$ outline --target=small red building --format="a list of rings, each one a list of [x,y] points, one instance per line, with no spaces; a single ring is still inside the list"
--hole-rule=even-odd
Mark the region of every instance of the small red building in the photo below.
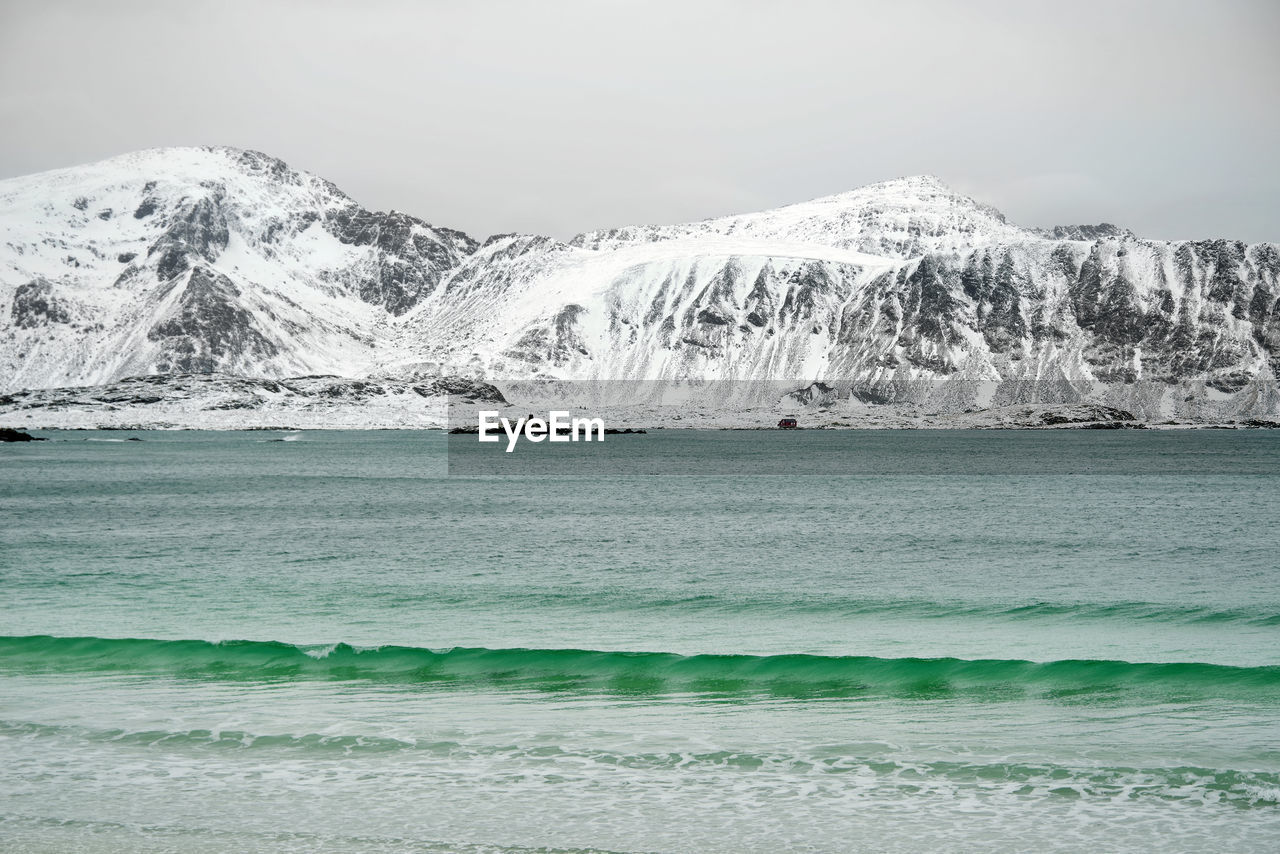
[[[793,429],[798,428],[797,419],[793,417],[783,417],[778,423],[778,428],[787,429]]]

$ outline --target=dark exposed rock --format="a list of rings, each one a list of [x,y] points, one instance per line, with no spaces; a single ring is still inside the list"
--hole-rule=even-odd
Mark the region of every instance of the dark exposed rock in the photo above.
[[[1249,385],[1253,378],[1251,374],[1245,371],[1234,371],[1211,376],[1206,381],[1206,385],[1216,390],[1227,393],[1235,393]]]
[[[297,183],[298,175],[283,161],[259,151],[226,147],[206,147],[206,150],[223,152],[232,158],[245,171],[258,174],[270,181],[278,184],[285,183]]]
[[[1088,241],[1094,241],[1102,239],[1137,239],[1135,234],[1128,229],[1109,223],[1101,223],[1094,225],[1073,225],[1057,226],[1047,229],[1037,229],[1038,233],[1050,239],[1059,240]]]
[[[759,272],[745,301],[745,308],[749,310],[745,318],[752,326],[763,328],[776,316],[777,308],[769,284],[769,277],[773,270],[772,266],[766,263]]]
[[[530,324],[508,353],[513,357],[532,362],[544,362],[557,365],[567,364],[578,355],[587,355],[588,351],[576,327],[577,318],[585,312],[585,307],[575,304],[570,304],[562,307],[556,314],[549,325],[538,323]]]
[[[16,289],[11,309],[11,315],[14,325],[20,328],[30,329],[54,323],[66,324],[70,322],[70,316],[65,307],[55,295],[53,285],[44,279],[37,279],[31,282],[21,285]]]
[[[261,359],[276,355],[277,347],[257,330],[251,314],[239,303],[240,291],[226,276],[202,267],[194,267],[174,308],[148,331],[148,339],[163,342],[162,370],[166,372],[211,373],[220,369],[226,362],[236,359]]]
[[[1134,414],[1127,411],[1105,406],[1090,406],[1083,409],[1077,408],[1069,411],[1059,412],[1046,412],[1041,417],[1042,423],[1047,426],[1054,426],[1066,424],[1080,424],[1092,422],[1102,422],[1116,424],[1122,422],[1132,422],[1136,421]]]
[[[148,250],[148,257],[156,259],[157,276],[164,282],[181,274],[202,260],[212,262],[217,260],[229,241],[229,231],[223,204],[223,192],[217,188],[212,194],[182,205],[164,232]]]
[[[816,314],[821,295],[831,292],[835,287],[828,265],[817,262],[805,262],[787,277],[788,286],[778,313],[781,318],[799,322],[811,320]]]
[[[734,293],[737,281],[744,275],[741,265],[736,259],[730,259],[697,294],[683,315],[686,326],[697,324],[716,326],[731,326],[737,313],[737,306],[734,300]],[[703,333],[712,337],[707,339],[709,343],[719,345],[724,343],[723,338],[713,330],[703,330]]]
[[[393,314],[400,315],[409,310],[439,282],[445,273],[458,266],[462,259],[476,250],[476,242],[461,232],[432,226],[419,219],[395,211],[384,213],[367,211],[354,205],[328,213],[325,228],[345,244],[379,249],[375,273],[360,282],[358,293],[363,301],[384,307]]]
[[[902,331],[897,342],[904,350],[901,356],[914,365],[941,374],[952,374],[957,368],[949,356],[951,348],[964,345],[964,337],[958,324],[961,306],[954,295],[959,289],[959,277],[955,270],[934,256],[925,256],[913,271],[901,270],[897,281],[903,315]]]
[[[1012,256],[1006,253],[997,268],[990,253],[974,253],[961,275],[961,286],[965,294],[976,303],[978,326],[993,353],[1002,353],[1018,345],[1027,334],[1027,322],[1021,311],[1021,289],[1026,286],[1023,276],[1016,271]]]
[[[190,262],[188,256],[188,248],[183,242],[163,240],[154,245],[149,254],[156,256],[156,276],[162,281],[167,281],[187,271],[190,267]]]
[[[874,405],[885,405],[894,402],[897,398],[896,389],[891,386],[864,386],[862,387],[854,387],[851,391],[851,396],[862,403]]]
[[[0,442],[17,442],[46,441],[41,437],[35,437],[22,431],[8,428],[0,428]]]
[[[170,240],[181,241],[197,254],[206,260],[215,261],[228,244],[229,232],[224,203],[225,191],[218,187],[213,193],[192,203],[185,204],[175,215],[167,231],[167,236]]]
[[[809,406],[819,403],[829,403],[834,396],[838,396],[836,388],[823,382],[814,382],[805,387],[789,393],[783,397],[783,401],[800,406]]]
[[[508,401],[497,387],[485,382],[455,377],[439,377],[424,383],[419,383],[413,386],[413,391],[423,397],[446,396],[458,397],[470,402],[481,402],[507,405]]]

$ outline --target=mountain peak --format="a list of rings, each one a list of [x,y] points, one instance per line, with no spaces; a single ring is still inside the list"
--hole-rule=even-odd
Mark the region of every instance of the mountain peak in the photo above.
[[[941,178],[932,174],[920,174],[916,175],[902,176],[863,186],[864,188],[879,187],[904,187],[930,189],[945,192],[952,192],[950,186]]]
[[[760,212],[729,216],[674,226],[635,226],[578,235],[573,244],[596,249],[611,249],[630,244],[699,237],[711,234],[814,244],[901,259],[937,252],[949,253],[995,243],[1021,242],[1037,239],[1037,234],[1009,223],[999,210],[956,192],[934,174],[898,177],[839,193]]]
[[[475,242],[460,232],[436,227],[408,215],[365,210],[327,181],[260,152],[224,147],[145,149],[89,164],[0,181],[0,311],[7,311],[24,336],[0,342],[0,371],[6,384],[41,385],[54,375],[77,382],[155,371],[240,371],[248,364],[274,374],[348,371],[364,356],[369,322],[406,313],[476,248]],[[49,349],[62,334],[81,343],[66,353]]]
[[[860,186],[846,191],[784,206],[779,211],[811,205],[833,206],[874,204],[879,201],[888,206],[904,209],[909,207],[920,209],[954,206],[971,209],[980,209],[1003,220],[1003,215],[994,208],[956,191],[940,178],[931,174],[903,176]]]
[[[80,165],[56,169],[1,181],[0,187],[10,184],[54,180],[65,175],[81,180],[90,175],[111,173],[138,177],[150,172],[167,174],[171,173],[184,178],[194,171],[209,173],[221,172],[232,166],[268,168],[279,171],[294,171],[281,161],[262,152],[225,146],[172,146],[142,149],[123,153]]]

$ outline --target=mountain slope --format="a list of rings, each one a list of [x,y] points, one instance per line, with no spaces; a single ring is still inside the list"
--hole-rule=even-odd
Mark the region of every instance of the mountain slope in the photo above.
[[[961,410],[973,406],[1100,400],[1133,409],[1147,418],[1275,415],[1280,404],[1280,253],[1276,245],[1225,241],[1167,242],[1141,240],[1113,226],[1059,228],[1066,240],[1018,229],[975,237],[976,246],[903,258],[869,255],[841,247],[864,244],[872,228],[851,237],[836,227],[820,231],[806,214],[802,234],[781,228],[794,219],[769,212],[734,218],[732,235],[681,226],[597,250],[531,237],[494,238],[398,324],[402,350],[441,368],[493,378],[547,377],[628,380],[824,381],[851,396]],[[960,196],[949,216],[931,209],[931,221],[957,223],[976,210]],[[768,232],[810,243],[749,236]]]

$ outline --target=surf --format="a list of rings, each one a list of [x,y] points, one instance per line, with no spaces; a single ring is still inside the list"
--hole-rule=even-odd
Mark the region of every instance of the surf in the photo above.
[[[233,681],[367,681],[468,690],[498,689],[650,696],[686,694],[791,698],[850,698],[886,696],[920,699],[972,696],[987,701],[1036,697],[1066,701],[1102,697],[1129,697],[1158,702],[1180,702],[1212,698],[1232,698],[1280,705],[1280,666],[1241,667],[1199,662],[1155,663],[1084,659],[1039,662],[1017,659],[897,658],[867,656],[690,654],[644,651],[460,647],[435,649],[405,646],[297,645],[274,641],[222,641],[40,636],[0,636],[0,670],[19,673],[150,674],[185,679]]]

